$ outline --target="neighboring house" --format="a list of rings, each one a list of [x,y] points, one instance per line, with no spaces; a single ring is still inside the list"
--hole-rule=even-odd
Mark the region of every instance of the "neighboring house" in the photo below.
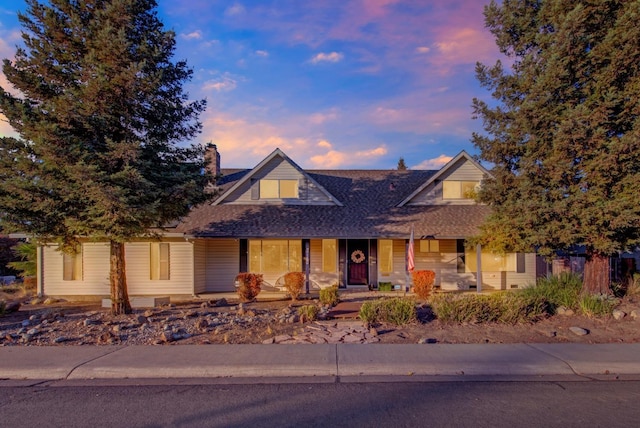
[[[276,290],[283,275],[290,271],[306,271],[310,290],[335,285],[346,288],[376,287],[381,281],[407,288],[410,278],[406,272],[407,246],[413,228],[416,269],[430,269],[436,272],[435,284],[443,290],[490,289],[510,289],[533,283],[536,276],[536,254],[509,254],[502,256],[465,248],[464,239],[475,234],[490,209],[473,201],[476,186],[490,173],[463,151],[438,171],[414,170],[303,170],[278,148],[251,170],[220,170],[220,157],[214,145],[209,145],[207,154],[213,161],[214,173],[221,172],[223,177],[215,183],[220,196],[213,202],[194,208],[189,216],[164,229],[162,241],[138,240],[125,245],[129,295],[189,296],[213,292],[233,291],[235,277],[240,271],[264,274],[265,290]],[[39,251],[39,290],[42,294],[58,296],[109,296],[109,244],[86,240],[77,255],[65,255],[49,245]]]

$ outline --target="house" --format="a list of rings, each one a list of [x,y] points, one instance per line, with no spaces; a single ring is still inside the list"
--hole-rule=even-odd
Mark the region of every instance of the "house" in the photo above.
[[[376,287],[383,281],[406,288],[411,280],[406,269],[407,252],[411,231],[414,230],[415,268],[434,270],[436,286],[444,290],[517,288],[535,281],[536,254],[509,254],[502,256],[484,252],[479,248],[465,248],[464,239],[475,234],[490,209],[472,200],[476,187],[490,173],[465,152],[461,152],[440,170],[304,170],[278,148],[252,169],[220,169],[220,156],[215,145],[208,145],[207,152],[216,171],[223,175],[216,185],[219,196],[213,202],[194,208],[188,216],[163,229],[161,240],[135,240],[125,245],[128,289],[131,296],[159,295],[190,296],[206,293],[234,291],[234,279],[239,272],[263,273],[266,290],[277,290],[283,275],[290,271],[305,271],[309,289],[318,289],[336,284],[345,289]],[[53,245],[39,248],[38,290],[42,294],[57,296],[109,296],[109,244],[85,240],[77,255],[62,254]]]

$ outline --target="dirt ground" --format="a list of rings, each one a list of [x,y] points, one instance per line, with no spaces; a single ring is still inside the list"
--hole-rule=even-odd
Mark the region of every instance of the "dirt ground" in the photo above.
[[[283,335],[296,336],[313,327],[313,323],[299,321],[295,315],[299,306],[318,302],[304,299],[293,303],[289,300],[258,301],[239,305],[237,301],[196,300],[154,309],[134,309],[133,315],[111,316],[109,310],[90,303],[58,302],[51,304],[29,304],[27,298],[23,298],[20,310],[0,317],[0,346],[63,346],[121,344],[134,345],[226,344],[263,343],[270,338]],[[632,316],[632,311],[640,314],[640,301],[626,298],[619,307],[627,315],[618,321],[612,317],[592,318],[576,315],[556,315],[534,324],[520,325],[507,325],[490,323],[470,325],[453,325],[430,319],[428,307],[418,309],[419,322],[405,326],[381,325],[374,326],[379,343],[547,343],[623,343],[640,342],[640,319]],[[359,320],[346,318],[320,321],[321,324],[354,325]],[[579,327],[589,332],[583,336],[570,331],[570,327]]]

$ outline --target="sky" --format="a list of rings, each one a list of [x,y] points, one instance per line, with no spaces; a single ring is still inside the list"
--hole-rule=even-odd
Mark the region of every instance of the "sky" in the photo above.
[[[190,99],[207,99],[207,110],[200,116],[203,132],[192,142],[217,144],[223,168],[251,168],[278,147],[305,169],[394,169],[402,156],[410,169],[438,169],[463,149],[472,154],[478,153],[471,141],[472,132],[482,132],[482,121],[472,119],[471,103],[474,96],[490,101],[490,93],[478,84],[474,72],[476,62],[491,64],[502,58],[491,34],[484,26],[483,6],[489,1],[472,0],[157,0],[159,17],[166,28],[175,32],[177,44],[174,60],[185,60],[195,73],[185,87]],[[21,39],[16,12],[27,8],[22,0],[0,0],[0,58],[12,58]],[[0,120],[0,136],[14,135],[11,128]],[[7,80],[0,72],[0,86],[7,88]]]

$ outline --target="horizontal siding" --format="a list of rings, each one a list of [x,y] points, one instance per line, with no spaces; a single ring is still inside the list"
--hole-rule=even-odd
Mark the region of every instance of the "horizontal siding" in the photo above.
[[[477,203],[471,199],[443,200],[442,181],[446,180],[465,181],[481,181],[484,177],[483,172],[472,163],[467,160],[462,158],[440,177],[412,198],[408,205],[471,205]]]
[[[135,242],[125,244],[128,289],[130,295],[194,295],[193,248],[193,243],[181,241],[172,241],[170,245],[169,256],[170,262],[170,280],[150,280],[150,242]]]
[[[193,246],[194,256],[194,292],[197,294],[202,293],[206,291],[206,255],[207,246],[206,241],[202,239],[194,240]]]
[[[251,178],[256,180],[265,179],[299,180],[305,176],[288,162],[279,157],[275,157],[262,168],[254,174]],[[334,204],[313,182],[308,181],[307,196],[305,199],[286,199],[286,203],[299,205],[306,204],[319,204],[321,205]],[[261,201],[251,199],[251,180],[247,180],[243,185],[231,194],[226,197],[223,203],[244,203],[259,204]],[[262,201],[262,203],[266,203],[267,201]],[[273,200],[268,201],[273,202]]]
[[[310,242],[310,280],[312,289],[324,288],[339,284],[339,273],[337,272],[328,273],[322,271],[322,240],[318,239],[312,239]],[[336,261],[336,269],[338,268],[338,264]]]
[[[206,281],[205,292],[218,292],[235,291],[234,283],[235,279],[239,272],[239,251],[240,253],[239,241],[235,239],[212,239],[206,241]]]
[[[484,172],[471,162],[464,158],[462,158],[455,164],[445,173],[439,178],[442,180],[471,181],[481,181],[484,177]]]
[[[51,296],[106,296],[110,295],[109,274],[109,259],[110,249],[108,243],[83,243],[83,252],[82,256],[83,268],[82,280],[67,281],[63,280],[63,253],[57,250],[58,246],[46,246],[42,249],[43,263],[43,294]]]

